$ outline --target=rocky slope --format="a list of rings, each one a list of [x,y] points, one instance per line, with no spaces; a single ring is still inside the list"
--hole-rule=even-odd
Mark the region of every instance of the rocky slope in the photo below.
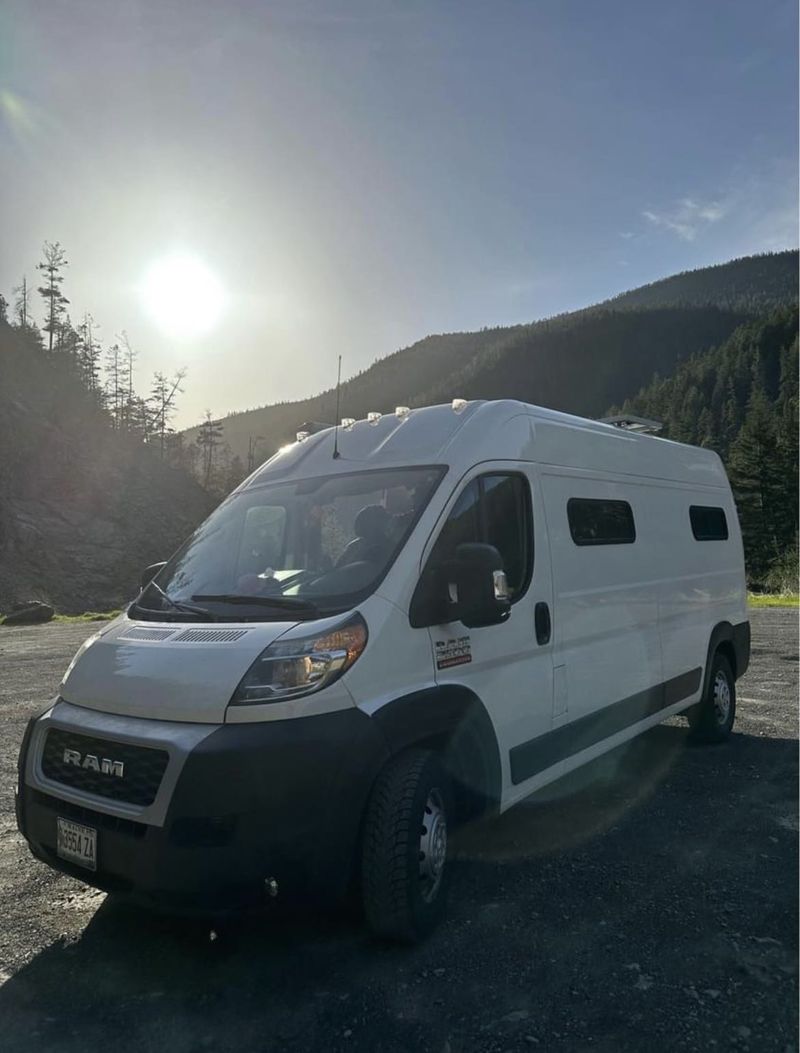
[[[7,612],[14,603],[34,598],[49,601],[63,612],[112,609],[133,595],[142,568],[168,555],[211,508],[211,499],[188,475],[163,465],[153,450],[111,429],[107,418],[66,361],[42,351],[31,335],[0,322],[0,612]]]

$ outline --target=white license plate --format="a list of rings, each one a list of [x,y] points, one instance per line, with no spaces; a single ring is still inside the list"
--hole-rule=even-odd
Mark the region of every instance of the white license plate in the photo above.
[[[96,870],[97,848],[97,833],[95,829],[58,817],[57,822],[57,855],[62,858],[91,870]]]

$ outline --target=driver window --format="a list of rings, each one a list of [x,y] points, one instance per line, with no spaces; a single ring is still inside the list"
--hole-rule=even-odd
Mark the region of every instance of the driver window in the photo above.
[[[454,557],[457,546],[466,542],[481,542],[493,545],[501,555],[512,599],[519,597],[527,588],[532,568],[532,523],[530,489],[525,477],[517,473],[491,473],[478,477],[467,484],[450,513],[434,546],[428,565],[431,569]]]

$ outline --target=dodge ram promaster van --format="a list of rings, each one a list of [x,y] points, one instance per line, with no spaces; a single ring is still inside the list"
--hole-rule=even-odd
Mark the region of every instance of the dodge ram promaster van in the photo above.
[[[442,911],[446,885],[448,836],[455,824],[491,810],[504,811],[539,788],[676,714],[685,713],[696,737],[717,743],[729,735],[734,720],[736,679],[748,668],[749,640],[741,535],[728,481],[715,452],[511,401],[454,401],[452,405],[398,411],[299,435],[241,484],[166,563],[147,568],[140,594],[122,615],[87,640],[70,663],[52,706],[26,728],[20,759],[18,825],[39,860],[93,885],[178,909],[220,910],[293,894],[359,892],[369,925],[381,935],[411,941],[427,933]]]

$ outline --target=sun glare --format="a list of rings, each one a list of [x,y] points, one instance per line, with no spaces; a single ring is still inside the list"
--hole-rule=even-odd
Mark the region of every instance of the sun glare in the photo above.
[[[160,330],[167,335],[177,339],[190,339],[202,336],[212,330],[221,317],[225,304],[224,290],[214,273],[197,257],[187,254],[172,254],[155,262],[147,272],[141,286],[141,299],[146,310]]]

